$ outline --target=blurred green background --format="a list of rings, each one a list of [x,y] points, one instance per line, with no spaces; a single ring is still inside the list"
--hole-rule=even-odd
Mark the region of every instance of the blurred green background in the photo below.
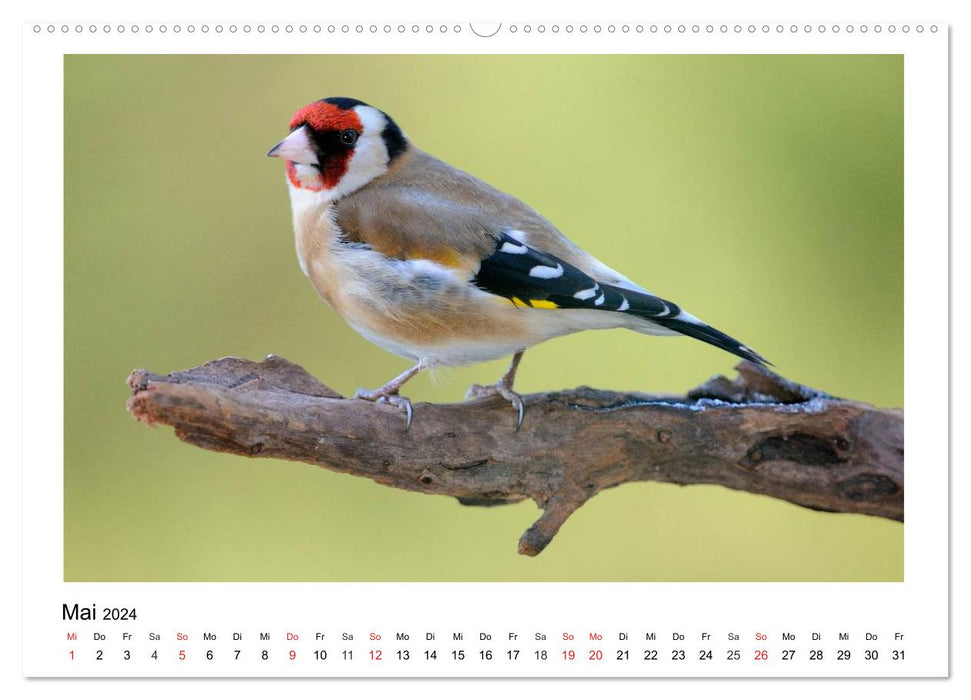
[[[363,340],[318,299],[295,260],[283,163],[263,156],[285,134],[293,111],[322,96],[354,96],[389,112],[419,147],[517,196],[542,212],[573,240],[629,276],[759,350],[793,380],[882,406],[903,406],[903,58],[896,56],[68,56],[65,60],[65,579],[75,581],[619,580],[624,581],[903,580],[903,527],[883,519],[818,512],[721,487],[631,484],[601,493],[577,512],[538,559],[516,555],[517,539],[540,512],[531,502],[491,509],[464,507],[451,498],[406,493],[304,464],[215,454],[182,444],[168,428],[148,429],[127,415],[125,378],[135,366],[165,373],[231,354],[256,359],[271,352],[292,359],[342,393],[380,385],[408,364]],[[587,333],[547,342],[526,354],[516,386],[525,393],[586,384],[624,390],[682,392],[716,373],[731,373],[735,357],[687,338],[653,338],[619,330]],[[469,383],[495,381],[506,366],[499,362],[419,376],[405,392],[417,401],[460,401]]]

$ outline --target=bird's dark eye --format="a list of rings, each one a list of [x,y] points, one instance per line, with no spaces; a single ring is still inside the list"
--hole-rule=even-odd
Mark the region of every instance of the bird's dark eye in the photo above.
[[[359,135],[355,130],[351,129],[347,129],[340,132],[339,137],[341,143],[346,146],[350,146],[355,144],[359,136]]]

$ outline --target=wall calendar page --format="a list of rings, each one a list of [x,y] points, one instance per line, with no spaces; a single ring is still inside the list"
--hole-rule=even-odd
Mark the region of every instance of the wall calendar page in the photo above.
[[[23,675],[31,679],[150,678],[400,679],[941,678],[949,676],[948,483],[948,24],[943,22],[327,21],[121,22],[96,17],[23,25],[23,371],[35,386],[24,394]]]

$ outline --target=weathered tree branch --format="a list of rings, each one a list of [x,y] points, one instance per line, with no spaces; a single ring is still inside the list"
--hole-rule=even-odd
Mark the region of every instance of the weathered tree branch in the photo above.
[[[180,440],[214,451],[303,461],[406,490],[455,496],[465,505],[494,505],[532,498],[544,512],[520,539],[519,552],[534,556],[546,547],[569,516],[601,490],[632,481],[715,484],[777,498],[818,510],[861,513],[903,521],[903,412],[879,409],[859,402],[838,399],[797,384],[748,362],[738,364],[739,378],[716,377],[682,397],[610,392],[584,388],[526,396],[527,416],[521,431],[514,432],[516,414],[503,399],[488,399],[453,405],[416,404],[414,424],[408,432],[399,409],[341,397],[296,365],[272,355],[260,363],[231,357],[163,377],[138,369],[128,379],[133,392],[127,408],[140,422],[171,424]]]

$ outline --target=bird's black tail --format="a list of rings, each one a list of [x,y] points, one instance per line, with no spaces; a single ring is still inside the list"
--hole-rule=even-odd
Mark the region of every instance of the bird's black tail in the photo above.
[[[762,366],[771,365],[767,360],[758,353],[726,334],[704,323],[695,323],[673,318],[662,318],[647,316],[643,316],[645,319],[669,329],[705,342]]]
[[[602,307],[614,309],[634,316],[666,329],[700,340],[762,366],[772,364],[758,353],[730,336],[702,322],[693,316],[682,311],[677,304],[645,292],[603,284],[606,298]],[[622,299],[623,303],[616,305],[609,304],[615,295]]]

